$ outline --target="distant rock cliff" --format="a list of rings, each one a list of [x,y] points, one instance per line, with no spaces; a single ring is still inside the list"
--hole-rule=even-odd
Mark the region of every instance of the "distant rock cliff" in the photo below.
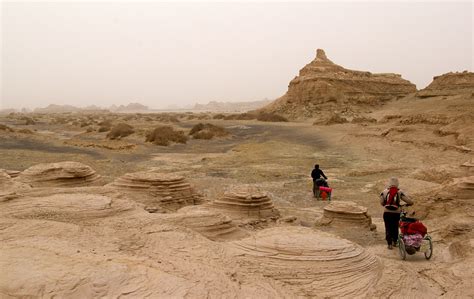
[[[391,99],[403,97],[408,94],[416,92],[416,86],[407,80],[403,79],[401,75],[390,73],[373,74],[369,72],[350,70],[336,64],[329,60],[322,49],[318,49],[316,57],[312,62],[306,65],[290,83],[286,94],[269,105],[263,108],[262,111],[284,115],[292,119],[311,117],[315,116],[321,111],[329,111],[343,107],[364,106],[374,106]]]
[[[432,83],[428,85],[425,89],[419,91],[416,95],[419,97],[447,96],[465,94],[474,94],[474,73],[466,71],[463,72],[458,72],[454,73],[452,72],[437,76],[434,77]]]
[[[207,104],[195,104],[192,110],[200,111],[219,112],[245,112],[263,107],[271,102],[271,100],[259,100],[261,101],[241,102],[222,102],[212,101]]]

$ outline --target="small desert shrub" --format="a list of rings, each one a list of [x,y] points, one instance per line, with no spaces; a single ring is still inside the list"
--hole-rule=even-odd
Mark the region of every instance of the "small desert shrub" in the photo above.
[[[382,123],[386,123],[392,120],[397,119],[399,119],[403,116],[399,115],[387,115],[383,117],[379,122]]]
[[[20,119],[26,122],[23,124],[28,125],[34,125],[36,124],[35,120],[29,117],[23,116],[25,117],[23,117]]]
[[[120,139],[120,138],[128,136],[134,133],[133,127],[125,123],[120,123],[111,128],[110,132],[106,135],[106,138],[114,140],[115,139]]]
[[[176,130],[170,126],[161,126],[156,128],[152,131],[148,132],[146,136],[146,142],[151,142],[157,145],[168,146],[171,142],[180,143],[187,143],[187,137],[183,131]]]
[[[220,113],[221,114],[217,114],[213,116],[213,119],[224,119],[225,117],[225,115]]]
[[[349,121],[347,119],[338,114],[334,113],[334,114],[324,117],[326,118],[316,119],[313,123],[313,125],[326,125],[341,124],[346,123]]]
[[[2,131],[13,132],[14,130],[8,126],[6,125],[0,124],[0,131]]]
[[[106,132],[111,130],[112,126],[112,122],[109,120],[105,120],[101,122],[98,123],[99,127],[98,132]]]
[[[32,131],[28,129],[21,129],[16,132],[18,132],[24,134],[33,134],[33,131]]]
[[[271,113],[259,113],[257,116],[257,120],[267,122],[286,122],[289,120],[284,117],[280,115]]]
[[[189,134],[189,135],[193,136],[194,139],[211,139],[215,137],[221,137],[229,135],[229,131],[228,133],[224,128],[207,123],[205,124],[199,123],[192,128]]]
[[[354,123],[375,123],[377,120],[375,118],[359,116],[360,117],[354,117],[351,122]]]
[[[88,133],[90,133],[94,131],[94,128],[90,127],[88,127],[86,131]]]

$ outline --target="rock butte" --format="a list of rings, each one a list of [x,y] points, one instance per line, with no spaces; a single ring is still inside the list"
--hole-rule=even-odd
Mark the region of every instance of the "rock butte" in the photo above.
[[[131,194],[138,194],[133,199],[149,205],[157,205],[164,208],[175,210],[187,205],[193,205],[201,203],[202,199],[201,195],[195,192],[191,185],[181,176],[173,174],[149,172],[144,172],[129,173],[115,180],[110,186]]]
[[[164,219],[176,225],[187,227],[201,234],[207,238],[214,241],[223,241],[240,239],[248,236],[249,234],[235,225],[230,217],[221,214],[215,211],[208,210],[203,207],[189,206],[178,210],[179,213],[163,215]]]
[[[225,192],[223,196],[211,203],[211,206],[230,216],[234,219],[253,218],[266,218],[279,216],[278,212],[274,207],[272,200],[267,193],[262,191],[256,187],[247,185],[233,186],[229,191]]]
[[[434,77],[432,82],[424,89],[419,91],[416,95],[419,97],[447,96],[454,96],[462,94],[474,94],[474,73],[465,71],[463,72],[458,72],[454,73],[452,72],[437,76]]]
[[[325,297],[351,297],[364,295],[377,283],[381,270],[381,265],[377,258],[358,245],[347,240],[338,238],[329,234],[307,228],[297,227],[276,227],[257,232],[254,236],[238,241],[232,242],[230,251],[237,259],[243,270],[252,273],[259,273],[263,275],[283,282],[299,296],[324,298]]]
[[[367,207],[360,206],[353,202],[345,201],[340,202],[332,202],[324,208],[323,216],[321,220],[320,219],[320,224],[342,225],[350,227],[355,226],[359,226],[375,229],[375,225],[372,224],[371,216],[367,215]]]
[[[350,70],[336,64],[327,58],[325,53],[322,49],[318,49],[316,57],[313,61],[300,70],[299,75],[290,82],[287,93],[283,96],[262,109],[262,111],[280,114],[288,117],[294,119],[302,117],[310,117],[314,116],[322,110],[339,108],[343,105],[352,107],[356,104],[361,107],[365,104],[372,105],[376,105],[388,100],[396,98],[400,98],[416,91],[416,86],[407,80],[403,79],[399,74],[388,73],[374,74],[369,72]]]
[[[26,183],[34,187],[73,187],[93,185],[100,177],[92,168],[82,163],[66,161],[67,162],[50,163],[46,163],[35,165],[21,172],[15,180],[21,182]]]

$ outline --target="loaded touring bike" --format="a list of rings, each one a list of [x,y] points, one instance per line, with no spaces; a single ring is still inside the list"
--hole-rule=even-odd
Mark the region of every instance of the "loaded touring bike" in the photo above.
[[[433,254],[433,244],[432,239],[427,232],[427,228],[416,218],[407,217],[407,212],[402,207],[402,212],[401,212],[399,225],[400,231],[398,238],[398,245],[400,257],[402,260],[406,260],[407,255],[412,255],[418,252],[422,252],[427,260],[431,258]]]

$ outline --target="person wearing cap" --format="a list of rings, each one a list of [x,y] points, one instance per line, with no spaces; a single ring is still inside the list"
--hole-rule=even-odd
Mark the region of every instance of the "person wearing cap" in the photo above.
[[[385,227],[386,240],[388,245],[388,249],[392,249],[396,244],[398,237],[398,228],[400,217],[401,210],[400,207],[400,201],[404,201],[407,205],[411,205],[415,202],[407,196],[399,187],[399,182],[397,177],[391,177],[388,183],[388,187],[381,192],[380,197],[380,203],[384,208],[384,212],[383,216]]]

